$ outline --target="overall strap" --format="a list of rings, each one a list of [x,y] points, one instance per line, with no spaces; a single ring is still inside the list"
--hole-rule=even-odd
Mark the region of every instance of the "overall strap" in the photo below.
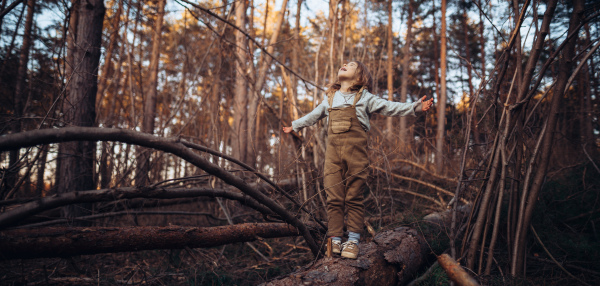
[[[355,107],[357,103],[360,99],[362,96],[364,89],[365,91],[365,86],[363,86],[357,93],[355,96],[354,101],[352,105],[352,108],[356,108]]]
[[[336,92],[329,92],[331,93],[327,93],[327,96],[329,107],[328,111],[330,112],[332,110],[333,100],[335,93]]]
[[[352,105],[352,108],[355,108],[356,105],[362,96],[364,89],[365,91],[365,86],[364,86],[360,88],[360,89],[356,94],[354,98],[354,101]],[[336,92],[332,92],[327,94],[328,101],[329,107],[328,111],[330,112],[332,109],[333,101],[335,93]]]

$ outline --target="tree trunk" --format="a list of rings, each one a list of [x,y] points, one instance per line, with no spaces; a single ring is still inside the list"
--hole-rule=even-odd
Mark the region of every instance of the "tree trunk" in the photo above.
[[[49,145],[46,145],[42,146],[40,162],[38,163],[37,180],[36,185],[36,189],[40,196],[44,196],[46,190],[45,187],[45,182],[44,178],[46,165],[48,154]]]
[[[474,90],[472,80],[472,67],[471,63],[472,61],[469,44],[469,29],[467,21],[468,19],[468,12],[465,4],[463,7],[462,23],[463,33],[463,39],[466,62],[463,61],[467,70],[467,82],[469,90],[468,98],[471,99],[474,94]]]
[[[148,82],[144,85],[148,87],[145,93],[143,122],[142,125],[142,131],[149,134],[153,134],[155,123],[157,98],[158,68],[160,60],[160,49],[162,38],[162,29],[166,0],[158,0],[157,6],[158,4],[152,40],[152,49],[149,70],[150,75]],[[151,163],[150,159],[151,151],[146,149],[141,149],[138,153],[138,157],[137,162],[138,166],[135,180],[135,184],[139,186],[147,185],[149,181],[148,175],[151,168]]]
[[[42,144],[47,144],[70,141],[82,141],[86,140],[99,141],[117,141],[157,149],[178,156],[199,168],[233,186],[263,204],[277,214],[285,221],[298,228],[314,255],[318,255],[318,247],[305,225],[281,205],[262,192],[246,183],[243,179],[220,167],[192,151],[190,147],[194,145],[188,142],[184,146],[183,141],[164,138],[133,131],[121,129],[78,127],[73,128],[45,129],[0,136],[0,151],[22,148]],[[212,151],[208,153],[214,154],[219,152]],[[202,150],[207,152],[206,148]]]
[[[12,133],[17,133],[21,131],[21,118],[23,114],[26,100],[25,86],[27,77],[27,68],[31,43],[31,34],[33,25],[35,0],[27,1],[27,15],[24,29],[23,40],[20,52],[19,61],[19,65],[16,78],[14,98],[14,118],[15,120],[12,125]],[[6,182],[3,189],[10,192],[17,182],[19,168],[17,164],[19,161],[19,150],[14,150],[9,153],[9,167],[5,178]],[[0,195],[4,195],[1,192]],[[1,199],[4,196],[0,196]]]
[[[112,201],[119,199],[151,198],[156,199],[194,198],[201,197],[220,197],[240,202],[240,204],[250,207],[265,215],[273,215],[274,213],[257,201],[238,192],[225,190],[201,188],[168,189],[160,188],[115,188],[112,189],[88,190],[84,192],[72,192],[41,198],[14,208],[1,214],[0,215],[0,229],[15,225],[29,217],[54,208],[81,203],[86,203]]]
[[[68,96],[70,92],[73,77],[74,57],[75,59],[77,34],[79,19],[79,6],[80,0],[72,0],[69,17],[69,24],[67,36],[67,53],[65,67],[66,84],[65,92]],[[60,144],[58,147],[58,152],[56,166],[55,181],[54,185],[57,187],[62,185],[62,174],[61,172],[62,168],[63,156],[65,156],[65,144]]]
[[[387,42],[387,79],[388,101],[394,101],[393,94],[394,94],[393,79],[393,66],[394,62],[393,47],[393,34],[392,30],[393,20],[392,15],[393,9],[392,4],[392,0],[388,0],[387,6],[388,12],[387,38],[386,40]],[[393,129],[393,117],[386,117],[386,136],[388,140],[392,142],[393,147],[397,143],[392,141],[393,139],[392,135],[394,134]]]
[[[436,165],[436,173],[440,174],[442,173],[444,152],[443,151],[444,146],[445,128],[446,94],[446,40],[446,8],[447,0],[442,0],[442,5],[441,9],[442,13],[441,24],[441,48],[440,59],[441,79],[440,77],[441,87],[439,97],[437,101],[438,105],[437,109],[438,115],[437,122],[436,145],[436,153],[435,157]]]
[[[264,53],[262,53],[257,77],[255,81],[253,89],[251,92],[250,101],[248,106],[247,119],[247,143],[240,148],[246,148],[246,160],[244,162],[255,168],[257,155],[256,150],[256,137],[258,104],[262,95],[262,90],[266,80],[267,71],[271,64],[272,58]],[[284,23],[288,0],[283,0],[278,19],[266,49],[269,54],[273,54],[274,48]]]
[[[79,13],[76,42],[73,59],[73,63],[77,63],[73,72],[71,83],[71,87],[63,104],[64,121],[74,126],[95,126],[95,98],[97,91],[97,76],[100,54],[103,22],[105,11],[103,1],[97,0],[88,0],[85,5],[79,5],[78,9]],[[58,185],[58,193],[94,189],[93,175],[94,165],[95,142],[80,141],[82,142],[70,142],[61,144],[62,158],[60,166],[60,185]],[[68,206],[62,210],[64,217],[73,217],[81,215],[86,207],[76,206]]]
[[[208,227],[188,227],[180,226],[158,227],[126,227],[120,228],[112,227],[90,228],[66,228],[58,227],[38,229],[19,229],[0,232],[0,259],[14,259],[52,257],[64,257],[102,253],[125,252],[158,249],[172,249],[213,247],[232,243],[254,241],[260,238],[269,238],[299,236],[298,230],[286,223],[245,223],[228,226]]]
[[[414,6],[413,0],[409,0],[408,5],[408,10],[407,27],[405,44],[403,48],[402,73],[401,85],[400,102],[407,102],[408,87],[410,75],[410,69],[411,51],[410,51],[412,39],[412,31]],[[408,137],[408,132],[407,117],[402,116],[404,117],[400,117],[400,145],[405,151],[411,143],[412,139]]]
[[[235,35],[236,42],[235,83],[233,105],[233,128],[232,146],[233,156],[237,158],[243,162],[247,162],[247,139],[248,132],[247,128],[248,124],[247,103],[248,105],[247,86],[247,66],[249,62],[246,50],[248,46],[248,41],[245,35],[241,32],[236,30]],[[246,29],[246,1],[237,1],[235,5],[236,26],[245,31]]]
[[[573,67],[573,58],[575,54],[575,49],[577,37],[573,37],[565,46],[561,54],[559,62],[559,72],[557,78],[557,82],[553,91],[550,109],[548,115],[546,129],[549,131],[542,133],[543,139],[541,146],[540,160],[529,190],[527,200],[528,204],[524,212],[520,214],[522,222],[518,231],[521,235],[517,237],[515,248],[516,250],[513,257],[516,262],[511,265],[511,275],[522,275],[527,234],[537,199],[543,183],[545,179],[550,159],[554,137],[554,131],[558,117],[558,111],[565,92],[565,88]],[[570,18],[568,34],[572,34],[584,18],[583,10],[585,5],[583,0],[573,0],[573,11]]]
[[[110,35],[109,42],[104,58],[104,64],[101,72],[99,77],[97,97],[98,101],[96,106],[100,106],[101,102],[100,101],[104,96],[105,91],[108,79],[111,78],[111,81],[120,79],[118,77],[112,78],[113,69],[112,56],[117,44],[117,39],[120,34],[119,31],[119,27],[121,15],[123,8],[123,0],[118,0],[118,4],[117,10],[113,16],[111,23],[112,30]],[[115,110],[109,110],[109,112],[113,112]],[[120,58],[124,57],[121,54]]]
[[[323,258],[303,268],[282,278],[262,284],[266,286],[291,285],[404,285],[414,276],[425,261],[425,256],[427,252],[427,244],[420,234],[413,229],[400,227],[395,229],[386,231],[376,235],[371,242],[364,242],[360,244],[360,253],[357,260],[349,259],[342,259],[338,256]]]

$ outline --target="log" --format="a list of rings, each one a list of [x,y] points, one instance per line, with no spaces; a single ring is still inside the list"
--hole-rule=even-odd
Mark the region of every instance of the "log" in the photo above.
[[[143,147],[152,148],[178,156],[197,167],[233,186],[262,204],[278,215],[285,221],[298,229],[310,248],[314,256],[318,256],[319,248],[307,227],[286,208],[255,188],[248,185],[244,180],[193,152],[182,144],[178,138],[164,138],[133,131],[113,128],[71,127],[56,129],[45,129],[0,136],[0,152],[38,145],[75,141],[115,141],[138,145]]]
[[[416,230],[404,227],[400,227],[395,229],[382,232],[376,235],[370,243],[362,242],[359,246],[360,250],[358,259],[343,259],[338,255],[323,258],[293,273],[268,282],[262,285],[268,286],[291,285],[402,285],[411,280],[425,261],[427,250],[426,242]]]
[[[204,196],[213,197],[223,197],[229,199],[236,200],[243,204],[252,208],[266,215],[273,215],[273,212],[255,200],[242,193],[224,190],[201,188],[176,188],[172,189],[154,188],[117,188],[64,193],[48,197],[40,198],[0,214],[0,230],[20,222],[27,217],[55,208],[76,203],[111,201],[122,199],[141,198],[158,198],[162,199],[181,198],[191,198]]]
[[[447,254],[443,254],[437,257],[438,264],[439,263],[447,274],[450,279],[454,282],[461,286],[479,286],[479,283],[472,277],[452,258]]]
[[[232,243],[253,241],[262,238],[269,238],[299,236],[300,234],[296,228],[285,223],[245,223],[234,225],[204,228],[179,226],[159,227],[113,227],[77,228],[61,227],[37,229],[24,229],[8,230],[0,232],[0,260],[11,259],[54,257],[67,257],[77,255],[137,251],[155,249],[165,249],[200,248],[213,247]]]

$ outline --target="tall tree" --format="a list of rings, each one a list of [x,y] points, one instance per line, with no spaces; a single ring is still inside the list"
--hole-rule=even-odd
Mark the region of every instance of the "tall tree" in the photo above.
[[[71,125],[80,126],[95,126],[95,101],[97,90],[97,76],[100,56],[102,32],[105,9],[103,0],[87,0],[85,4],[75,7],[79,13],[75,49],[68,52],[74,52],[73,59],[78,64],[73,66],[73,73],[71,83],[71,87],[63,104],[64,121]],[[95,142],[75,142],[61,143],[63,154],[60,166],[61,179],[57,189],[60,194],[72,191],[78,191],[95,189],[93,179],[93,173]],[[74,217],[84,213],[81,206],[69,206],[62,209],[64,217]]]
[[[80,0],[72,0],[70,9],[69,10],[69,20],[66,38],[67,40],[67,54],[65,64],[66,85],[65,90],[67,95],[70,93],[73,73],[75,64],[74,59],[75,60],[77,32],[79,20],[79,6]],[[62,162],[63,156],[60,154],[66,154],[64,149],[66,145],[61,143],[58,148],[58,153],[56,166],[55,185],[57,187],[62,185],[62,176],[61,172],[62,168]]]
[[[158,69],[160,58],[160,52],[164,12],[166,0],[157,0],[157,11],[152,38],[152,47],[149,70],[149,81],[144,85],[148,88],[144,94],[144,113],[142,125],[142,131],[151,134],[153,134],[156,116],[157,93],[158,75]],[[148,175],[151,165],[150,158],[151,150],[142,148],[138,155],[138,167],[135,181],[136,185],[141,186],[148,184]]]
[[[443,153],[444,144],[446,103],[446,68],[447,64],[446,53],[447,44],[446,33],[446,16],[447,0],[442,0],[441,9],[441,30],[440,35],[441,39],[440,66],[441,73],[440,78],[440,83],[441,87],[437,102],[438,104],[437,109],[438,115],[437,122],[436,145],[436,153],[435,157],[436,165],[436,173],[440,174],[442,172],[444,151]]]
[[[412,26],[414,21],[413,17],[414,9],[415,9],[413,0],[409,0],[408,5],[408,10],[407,27],[405,43],[403,49],[402,72],[401,85],[400,102],[407,102],[408,85],[410,74],[410,69],[411,51],[410,53],[412,38]],[[410,143],[409,139],[407,135],[407,117],[400,117],[400,141],[401,146],[405,146]]]
[[[387,57],[388,57],[386,66],[387,70],[387,80],[388,100],[393,101],[394,88],[393,85],[393,65],[394,61],[393,50],[393,33],[392,29],[393,21],[392,13],[393,11],[392,0],[388,0],[387,3],[388,16],[387,35]],[[391,141],[393,133],[393,117],[387,117],[386,120],[387,139]]]
[[[262,51],[259,64],[257,76],[254,80],[254,85],[249,98],[247,117],[247,132],[246,157],[245,162],[253,167],[256,162],[256,148],[257,112],[263,87],[265,85],[267,72],[272,62],[272,58]],[[285,18],[288,0],[283,0],[281,8],[271,36],[266,45],[266,49],[269,54],[273,54],[275,45],[282,29]],[[266,34],[264,36],[266,39]]]
[[[24,111],[26,101],[25,85],[27,77],[27,69],[31,44],[31,37],[35,8],[35,0],[27,1],[27,16],[24,29],[22,46],[21,47],[19,58],[19,65],[17,73],[15,90],[13,98],[14,106],[14,118],[15,120],[11,128],[13,133],[17,133],[21,131],[21,118]],[[9,169],[7,173],[6,184],[4,190],[10,191],[15,185],[17,181],[18,171],[17,164],[19,160],[19,150],[14,150],[9,152]]]
[[[245,35],[241,31],[235,30],[236,53],[235,72],[235,81],[233,105],[233,131],[232,144],[233,156],[244,162],[248,161],[246,158],[247,150],[246,146],[247,142],[247,125],[248,127],[247,110],[248,99],[247,92],[247,80],[248,70],[247,72],[248,57],[247,53],[248,41]],[[246,1],[237,1],[235,5],[236,26],[245,31],[246,23]]]

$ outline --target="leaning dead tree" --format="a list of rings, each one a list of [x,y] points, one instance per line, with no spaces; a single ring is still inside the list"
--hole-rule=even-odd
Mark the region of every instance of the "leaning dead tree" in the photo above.
[[[497,61],[491,92],[492,101],[498,104],[499,120],[492,147],[489,151],[482,184],[469,219],[466,224],[467,231],[463,237],[461,245],[453,245],[459,237],[460,220],[455,218],[451,230],[452,234],[451,247],[456,259],[466,256],[466,266],[477,273],[489,275],[494,261],[494,251],[503,230],[509,247],[510,274],[517,277],[523,273],[528,233],[538,198],[549,168],[561,104],[566,105],[571,84],[579,70],[576,66],[576,46],[579,32],[583,25],[600,15],[598,11],[584,16],[584,0],[572,1],[573,7],[566,36],[559,46],[547,45],[547,38],[557,5],[557,0],[547,1],[541,24],[535,34],[535,39],[523,70],[517,69],[511,70],[511,66],[522,66],[519,62],[515,63],[512,53],[520,53],[520,49],[513,50],[520,28],[529,9],[530,1],[526,1],[520,9],[515,8],[516,27],[513,31],[504,51]],[[461,167],[461,175],[456,192],[455,199],[460,197],[465,184],[472,180],[465,178],[465,162],[469,143],[471,122],[474,122],[474,103],[470,108],[465,141],[465,147]],[[555,80],[551,85],[539,89],[548,68],[554,64],[558,69]],[[580,52],[579,65],[583,65],[590,54],[597,50],[589,45]],[[501,95],[501,84],[506,76],[512,78],[506,95]],[[539,63],[545,51],[550,55],[543,64]]]
[[[193,152],[191,148],[186,147],[180,138],[163,138],[129,130],[106,128],[80,127],[71,127],[58,129],[44,129],[8,135],[0,138],[0,152],[38,145],[76,141],[116,141],[151,148],[172,154],[181,158],[239,190],[264,206],[280,217],[282,220],[296,228],[306,241],[313,254],[318,256],[319,248],[307,227],[294,215],[280,204],[246,182],[241,178],[216,165],[199,155]],[[38,200],[20,208],[30,208],[34,205],[40,203]],[[12,213],[19,212],[18,208],[10,211]],[[10,214],[5,213],[2,215],[11,216]],[[9,218],[8,225],[12,222]]]

